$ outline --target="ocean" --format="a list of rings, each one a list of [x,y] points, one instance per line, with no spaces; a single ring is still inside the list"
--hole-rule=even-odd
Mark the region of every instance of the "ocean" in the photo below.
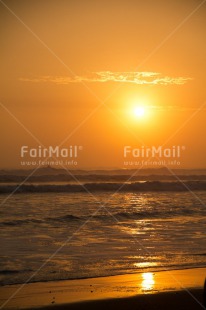
[[[0,184],[0,204],[1,254],[0,281],[1,285],[29,282],[95,277],[140,272],[199,267],[206,266],[206,191],[201,189],[202,185],[192,192],[178,188],[171,182],[160,181],[151,183],[139,182],[131,183],[123,190],[117,191],[115,187],[124,188],[122,183],[90,183],[86,191],[77,190],[80,185],[70,184],[48,184],[24,185],[23,190],[8,197],[9,193],[18,185]]]

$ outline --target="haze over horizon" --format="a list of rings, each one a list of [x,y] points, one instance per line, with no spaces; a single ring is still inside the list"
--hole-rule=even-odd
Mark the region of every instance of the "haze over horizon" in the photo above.
[[[45,1],[6,0],[0,2],[1,50],[0,107],[0,122],[1,138],[0,169],[29,168],[21,165],[21,147],[37,148],[42,145],[46,148],[59,145],[63,148],[79,146],[77,166],[66,168],[86,169],[128,168],[137,169],[141,166],[124,166],[124,147],[140,148],[144,145],[149,147],[162,145],[165,149],[180,145],[182,149],[180,158],[173,158],[180,161],[180,165],[169,165],[170,168],[205,168],[206,145],[204,141],[206,108],[206,79],[205,75],[206,67],[205,60],[206,50],[205,31],[206,9],[205,1],[193,0],[183,1],[173,0],[165,1],[161,0],[153,1],[116,0],[100,2],[91,0]],[[129,155],[126,160],[137,160]]]

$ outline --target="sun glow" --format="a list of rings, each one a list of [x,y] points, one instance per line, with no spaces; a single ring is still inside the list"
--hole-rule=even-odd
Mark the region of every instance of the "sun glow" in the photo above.
[[[142,106],[138,106],[134,107],[133,113],[134,111],[134,116],[140,118],[144,117],[145,113],[145,108]]]

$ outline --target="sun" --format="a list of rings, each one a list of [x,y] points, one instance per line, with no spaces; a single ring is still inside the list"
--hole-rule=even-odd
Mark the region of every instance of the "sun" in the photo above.
[[[129,98],[127,102],[127,106],[125,106],[125,109],[121,111],[128,116],[128,122],[136,126],[137,125],[144,124],[146,125],[152,121],[151,118],[153,115],[152,111],[151,100],[144,98]]]
[[[145,108],[142,106],[135,106],[133,112],[134,116],[140,118],[144,117],[145,115]]]

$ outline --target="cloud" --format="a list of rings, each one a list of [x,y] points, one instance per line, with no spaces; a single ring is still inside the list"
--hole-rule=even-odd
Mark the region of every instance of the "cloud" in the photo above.
[[[86,75],[69,77],[71,76],[44,76],[33,78],[20,78],[19,81],[40,83],[43,82],[49,82],[54,83],[58,85],[66,85],[72,83],[80,83],[84,82],[93,83],[104,83],[108,82],[125,83],[130,83],[138,85],[182,85],[193,79],[189,77],[175,77],[165,76],[160,73],[156,72],[123,72],[101,71],[98,72],[93,72]]]

